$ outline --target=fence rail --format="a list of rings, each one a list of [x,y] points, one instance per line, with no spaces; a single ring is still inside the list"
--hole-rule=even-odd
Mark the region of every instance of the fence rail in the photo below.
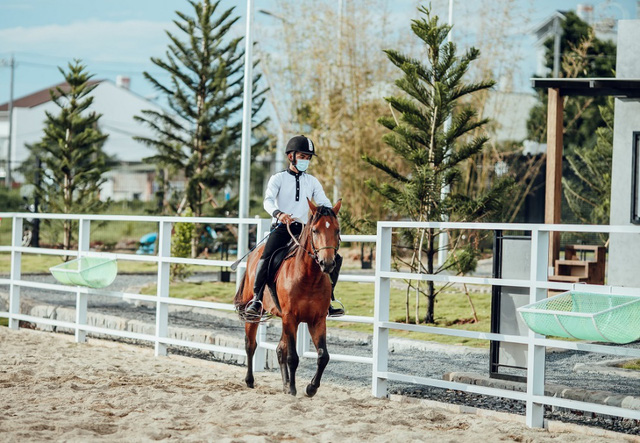
[[[407,324],[390,321],[389,314],[391,280],[412,280],[481,285],[493,285],[529,288],[529,303],[545,299],[548,289],[572,290],[576,287],[571,283],[547,282],[549,239],[551,232],[590,232],[624,234],[640,234],[640,227],[623,226],[544,225],[525,224],[378,222],[377,235],[342,235],[342,241],[376,243],[375,275],[340,275],[340,281],[366,282],[374,284],[374,317],[348,315],[331,321],[373,324],[373,351],[371,357],[331,354],[333,360],[372,364],[372,394],[378,397],[387,397],[388,380],[508,398],[526,402],[526,423],[533,427],[543,427],[543,406],[550,405],[636,419],[640,419],[640,411],[544,396],[545,349],[551,347],[635,358],[640,358],[640,349],[627,347],[548,339],[531,331],[526,336],[458,330],[439,327]],[[95,215],[78,215],[11,213],[0,213],[0,219],[12,219],[11,246],[0,246],[0,252],[11,252],[10,278],[0,278],[0,285],[9,285],[9,310],[0,314],[9,320],[9,327],[17,330],[20,320],[75,330],[76,341],[84,342],[87,332],[154,342],[156,355],[166,355],[168,346],[182,346],[235,355],[246,355],[244,349],[168,338],[168,307],[174,305],[229,311],[234,310],[233,305],[175,298],[169,295],[169,265],[175,263],[214,267],[226,267],[232,265],[230,260],[208,260],[171,257],[171,228],[176,223],[198,223],[255,226],[260,238],[269,231],[270,220],[260,219]],[[448,230],[527,231],[531,233],[531,262],[529,279],[511,279],[411,273],[392,270],[393,230],[430,228]],[[527,392],[516,392],[388,371],[389,335],[391,329],[521,344],[527,346]],[[144,261],[157,264],[157,291],[155,296],[36,282],[23,280],[21,272],[21,256],[31,253],[80,257],[110,257],[125,261]],[[87,299],[92,294],[155,303],[156,317],[154,334],[144,334],[103,328],[87,325]],[[92,221],[152,222],[158,225],[158,250],[155,256],[90,251],[90,226]],[[70,251],[21,246],[24,219],[70,220],[78,221],[78,249]],[[22,314],[19,309],[21,287],[76,293],[76,322],[66,322]],[[258,350],[254,359],[254,369],[265,368],[266,350],[275,350],[277,344],[266,341],[266,326],[261,324],[258,333]],[[640,289],[618,286],[580,285],[580,290],[607,294],[638,296]],[[302,327],[298,334],[298,352],[301,357],[316,358],[316,353],[310,350],[311,343],[307,327]],[[235,280],[240,282],[245,266],[240,265]],[[238,245],[238,255],[247,250],[247,245]]]

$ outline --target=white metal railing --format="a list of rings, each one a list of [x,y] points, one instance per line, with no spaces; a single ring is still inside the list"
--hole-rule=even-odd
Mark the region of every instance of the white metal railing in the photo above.
[[[377,235],[361,236],[344,235],[343,242],[376,242],[376,260],[375,275],[341,275],[341,281],[375,282],[374,317],[346,316],[330,320],[373,324],[373,357],[332,354],[332,360],[372,364],[372,394],[379,397],[387,396],[387,380],[398,381],[520,400],[526,403],[526,422],[531,427],[543,426],[543,406],[550,405],[630,418],[640,419],[640,413],[634,410],[545,396],[544,389],[545,347],[552,347],[629,357],[640,358],[640,349],[547,339],[530,331],[527,336],[468,331],[391,322],[389,318],[390,283],[392,279],[528,287],[530,303],[543,299],[548,289],[571,290],[575,285],[547,281],[549,232],[598,232],[624,234],[639,234],[640,227],[622,226],[446,223],[378,222]],[[174,223],[213,223],[257,225],[258,232],[268,233],[270,220],[260,219],[79,215],[15,213],[0,213],[0,218],[13,220],[10,246],[0,246],[0,251],[11,252],[10,278],[0,279],[0,285],[9,285],[9,312],[0,312],[0,317],[8,318],[10,327],[16,329],[20,320],[74,329],[77,342],[84,341],[88,332],[149,341],[155,343],[155,355],[166,355],[168,345],[182,346],[235,355],[246,355],[244,349],[168,338],[168,306],[177,305],[232,311],[233,305],[173,298],[169,293],[169,263],[181,263],[208,266],[229,266],[231,261],[176,258],[170,256],[171,228]],[[531,266],[528,280],[418,274],[391,271],[392,231],[402,229],[418,229],[425,228],[479,230],[531,231]],[[388,371],[389,331],[395,329],[528,345],[527,392],[517,392],[396,373]],[[141,260],[157,263],[157,292],[154,296],[26,281],[21,279],[21,256],[26,253],[78,256],[105,256],[124,260]],[[90,295],[101,295],[156,303],[156,322],[154,334],[143,334],[86,325],[87,300]],[[97,221],[158,222],[158,252],[156,256],[97,252],[89,250],[90,222]],[[25,218],[73,219],[79,222],[78,251],[21,247],[23,222]],[[21,287],[71,292],[76,294],[76,322],[66,322],[21,314],[19,308]],[[261,325],[258,332],[258,348],[253,366],[258,371],[265,367],[266,350],[276,348],[276,344],[266,340],[266,327]],[[638,295],[639,288],[586,285],[580,285],[580,290],[603,293],[613,292],[620,295]],[[298,331],[298,354],[304,357],[317,358],[316,352],[311,352],[308,330],[305,326]],[[241,263],[236,278],[238,283],[246,266]]]
[[[0,313],[0,317],[9,318],[9,327],[17,329],[20,321],[24,321],[74,329],[77,342],[84,342],[88,332],[154,342],[156,355],[166,355],[168,345],[176,345],[235,355],[246,355],[244,348],[227,347],[196,342],[179,341],[168,338],[168,308],[172,305],[204,308],[234,312],[234,306],[229,304],[172,298],[169,293],[169,267],[171,263],[176,263],[216,267],[229,267],[233,262],[226,260],[192,259],[171,256],[171,230],[174,223],[192,223],[236,225],[256,225],[258,233],[263,233],[263,238],[269,231],[271,221],[267,219],[242,219],[234,218],[91,215],[34,214],[30,213],[0,213],[0,219],[12,219],[11,246],[0,246],[0,252],[11,252],[10,278],[0,278],[0,285],[9,285],[9,311]],[[157,291],[155,296],[30,281],[21,279],[21,254],[37,254],[80,257],[108,257],[123,261],[143,261],[157,264]],[[87,325],[88,298],[91,294],[131,300],[156,303],[156,317],[155,334],[143,334],[96,327]],[[140,255],[90,251],[90,227],[92,221],[145,222],[158,223],[158,255]],[[78,221],[78,250],[69,250],[26,247],[21,247],[24,219],[74,220]],[[27,288],[76,293],[76,319],[73,323],[21,314],[19,309],[21,288]],[[275,349],[277,344],[268,342],[266,338],[266,326],[262,323],[259,328],[258,343],[254,367],[257,371],[265,368],[267,349]],[[315,358],[318,354],[310,351],[311,339],[305,324],[298,332],[298,351],[301,356]],[[335,361],[357,361],[372,364],[372,357],[331,354]],[[331,320],[373,324],[373,317],[345,316]],[[344,281],[367,282],[373,283],[374,277],[370,275],[343,275],[340,279]],[[342,241],[357,242],[376,242],[376,236],[344,235]],[[242,261],[236,272],[236,288],[240,282],[246,268],[246,261]]]
[[[372,395],[379,397],[387,397],[387,381],[392,380],[520,400],[526,402],[526,424],[532,427],[543,427],[544,405],[563,407],[628,418],[640,419],[640,411],[546,396],[544,394],[545,362],[545,347],[552,347],[640,358],[640,349],[617,346],[608,346],[579,342],[569,342],[548,339],[531,331],[525,336],[467,331],[435,327],[397,323],[389,321],[389,305],[390,283],[392,279],[402,279],[459,283],[529,287],[529,304],[547,298],[547,289],[571,290],[576,287],[571,283],[547,282],[548,270],[549,238],[551,232],[593,232],[623,234],[640,234],[640,227],[622,226],[546,225],[522,224],[455,223],[378,222],[377,229],[378,240],[376,254],[374,327]],[[480,230],[531,231],[531,255],[530,276],[527,280],[485,278],[391,272],[392,235],[393,229],[422,229],[426,228],[465,230]],[[388,368],[388,347],[389,333],[392,329],[523,344],[527,344],[527,381],[526,392],[518,392],[391,372]],[[580,291],[636,296],[640,293],[640,288],[580,284]]]

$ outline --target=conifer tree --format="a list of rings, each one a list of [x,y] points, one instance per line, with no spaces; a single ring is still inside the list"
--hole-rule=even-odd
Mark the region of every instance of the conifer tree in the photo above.
[[[186,202],[195,216],[201,216],[212,191],[217,192],[239,176],[239,159],[240,151],[244,56],[241,46],[242,37],[230,38],[229,31],[239,18],[233,16],[234,7],[220,12],[220,1],[212,3],[208,0],[198,2],[189,0],[195,14],[193,17],[176,10],[177,18],[174,22],[180,31],[179,35],[166,31],[170,41],[165,59],[152,57],[150,61],[170,75],[170,81],[164,84],[147,72],[143,74],[167,100],[173,114],[145,110],[137,119],[152,128],[156,134],[155,138],[135,137],[140,141],[156,149],[158,153],[146,160],[175,171],[182,171],[186,180]],[[255,93],[260,75],[255,75],[254,80],[254,92],[253,115],[257,113],[264,102],[263,93]],[[266,139],[258,139],[251,154],[256,154],[265,145]],[[254,125],[254,130],[264,124],[264,120]]]
[[[39,157],[41,162],[39,172],[40,178],[33,189],[41,204],[41,208],[46,212],[67,214],[78,213],[98,213],[109,203],[100,201],[99,196],[100,187],[105,181],[103,174],[109,170],[108,157],[101,148],[108,136],[99,130],[98,123],[101,115],[89,110],[94,100],[90,93],[98,85],[89,83],[92,75],[88,74],[79,60],[68,64],[68,71],[59,68],[67,84],[50,91],[52,100],[59,109],[57,114],[46,111],[44,135],[41,141],[33,145],[27,146],[30,151],[30,158]],[[69,220],[63,220],[63,245],[67,250],[71,245],[74,223]],[[27,181],[32,180],[38,174],[25,174]]]
[[[451,26],[440,24],[437,16],[432,16],[429,8],[419,7],[421,17],[412,21],[411,29],[426,47],[427,63],[392,50],[385,51],[390,61],[402,71],[404,75],[395,82],[405,95],[385,98],[392,108],[392,115],[380,118],[379,122],[390,131],[382,138],[397,155],[393,163],[365,155],[364,160],[388,175],[389,181],[384,183],[366,182],[372,189],[385,197],[387,206],[395,216],[416,221],[442,221],[444,216],[453,221],[477,221],[487,218],[500,207],[500,200],[509,184],[507,180],[498,182],[484,194],[474,198],[456,192],[455,184],[460,178],[459,166],[481,152],[487,140],[486,136],[471,136],[473,132],[487,123],[487,119],[478,119],[476,111],[463,103],[466,96],[493,86],[494,82],[490,80],[466,84],[463,79],[471,63],[479,57],[479,50],[471,48],[461,56],[456,55],[456,44],[445,42]],[[394,258],[396,267],[407,266],[414,272],[433,274],[449,268],[464,273],[475,267],[476,253],[472,244],[454,251],[441,269],[436,269],[433,261],[436,257],[438,232],[434,229],[418,230],[406,230],[401,233],[413,251],[410,261],[406,261],[397,253]],[[437,294],[433,282],[428,282],[426,292],[417,281],[408,283],[416,292],[416,322],[419,321],[418,303],[420,294],[427,296],[427,310],[424,320],[428,323],[434,323],[434,302]],[[441,192],[445,185],[452,190],[443,197]],[[452,116],[451,126],[447,128],[444,122]],[[408,296],[407,292],[407,321],[408,317]],[[457,242],[464,237],[458,235]]]
[[[569,167],[569,171],[562,179],[564,194],[570,209],[579,221],[586,224],[603,225],[609,224],[609,220],[611,196],[611,179],[613,144],[614,97],[607,97],[604,106],[599,106],[600,115],[605,124],[596,130],[596,143],[594,147],[583,146],[577,147],[570,153],[566,157]],[[601,240],[606,241],[605,236],[601,234]]]

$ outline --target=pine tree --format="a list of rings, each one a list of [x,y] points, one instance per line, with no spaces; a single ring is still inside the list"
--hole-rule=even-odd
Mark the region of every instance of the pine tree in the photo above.
[[[67,214],[78,213],[97,213],[104,209],[108,202],[102,202],[99,198],[100,187],[105,181],[103,174],[109,170],[108,157],[101,148],[108,136],[99,130],[98,123],[101,115],[89,110],[94,100],[90,93],[97,85],[91,85],[89,81],[92,77],[78,59],[68,65],[68,71],[59,68],[67,84],[50,91],[52,100],[59,109],[58,115],[46,111],[44,135],[41,141],[29,147],[31,158],[39,157],[41,161],[39,186],[35,186],[34,192],[41,203],[41,208],[46,212]],[[69,220],[63,220],[63,245],[67,250],[71,245],[74,223]],[[36,185],[32,180],[37,174],[25,174],[27,182]]]
[[[380,118],[379,122],[389,130],[383,139],[397,155],[393,164],[402,163],[398,168],[388,162],[365,155],[364,160],[387,174],[390,180],[385,183],[366,182],[372,189],[386,198],[388,207],[397,217],[408,218],[413,221],[442,221],[445,215],[452,221],[476,221],[488,217],[500,207],[500,200],[509,184],[506,180],[497,183],[483,195],[473,198],[456,192],[454,185],[460,178],[459,168],[463,162],[472,160],[475,155],[481,152],[488,138],[484,136],[470,136],[474,131],[486,124],[489,120],[478,118],[475,110],[462,104],[465,97],[495,85],[491,80],[464,84],[463,79],[471,63],[479,57],[479,51],[473,47],[461,56],[456,56],[456,44],[445,42],[451,26],[440,24],[437,16],[432,16],[428,8],[420,7],[421,18],[412,21],[411,30],[426,46],[427,64],[393,50],[385,51],[390,61],[402,71],[403,75],[395,84],[407,95],[386,98],[394,115]],[[443,268],[435,269],[434,262],[437,251],[436,241],[438,234],[435,229],[403,231],[403,236],[412,250],[412,258],[407,262],[397,253],[394,258],[396,267],[407,266],[414,272],[433,274],[451,268],[466,273],[476,265],[476,253],[472,244],[453,252]],[[418,306],[419,294],[427,295],[426,323],[434,323],[434,305],[436,294],[433,282],[428,282],[426,292],[417,282],[407,282],[416,292],[416,323],[419,319]],[[442,198],[441,192],[443,186],[451,187],[451,192]],[[452,116],[451,126],[447,129],[444,122]],[[408,296],[407,292],[407,321],[408,317]],[[426,265],[422,259],[426,254]]]
[[[569,173],[564,176],[562,181],[565,198],[570,209],[579,221],[586,224],[603,225],[609,224],[609,219],[611,196],[611,181],[613,142],[614,102],[613,97],[608,97],[604,106],[599,106],[599,112],[605,124],[596,130],[596,147],[578,147],[571,153],[566,156],[569,167]],[[606,236],[601,234],[601,240],[606,242]]]
[[[234,8],[219,12],[220,1],[211,4],[209,0],[199,2],[189,1],[195,13],[194,18],[176,10],[179,19],[173,20],[185,39],[166,31],[171,41],[165,59],[151,58],[152,62],[170,75],[170,83],[164,84],[147,72],[143,74],[167,100],[173,115],[147,109],[136,119],[152,128],[156,134],[155,138],[135,137],[140,141],[156,149],[157,154],[145,160],[155,163],[170,170],[182,171],[186,179],[186,202],[195,216],[201,216],[212,191],[217,192],[239,176],[241,127],[240,112],[242,108],[244,53],[240,45],[242,37],[233,38],[228,35],[231,27],[240,18],[232,16]],[[257,113],[264,102],[263,92],[255,94],[260,76],[256,75],[254,79],[254,92],[253,115]],[[258,139],[251,150],[254,155],[265,145],[265,139]],[[264,120],[254,125],[254,129],[264,126]]]
[[[562,36],[560,42],[560,47],[562,58],[560,77],[567,78],[613,77],[616,63],[616,44],[612,42],[598,39],[592,27],[573,12],[566,12],[566,18],[562,23]],[[595,132],[597,128],[605,125],[598,111],[598,107],[605,104],[604,98],[575,96],[566,98],[564,116],[564,146],[570,150],[578,146],[593,146],[595,142]],[[536,90],[539,100],[539,104],[532,108],[527,123],[528,139],[541,142],[546,142],[546,123],[548,95],[546,89]],[[545,43],[546,50],[545,55],[547,69],[553,70],[554,49],[553,38],[549,38]],[[553,76],[550,71],[548,77]]]

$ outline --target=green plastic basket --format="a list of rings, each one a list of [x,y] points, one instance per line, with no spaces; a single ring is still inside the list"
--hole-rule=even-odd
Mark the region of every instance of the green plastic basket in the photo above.
[[[518,308],[518,312],[531,330],[543,335],[622,344],[632,342],[640,339],[640,297],[570,291]]]
[[[117,264],[116,259],[96,257],[84,257],[72,260],[50,268],[52,275],[61,283],[67,285],[76,285],[94,288],[103,288],[111,284],[117,275]]]

